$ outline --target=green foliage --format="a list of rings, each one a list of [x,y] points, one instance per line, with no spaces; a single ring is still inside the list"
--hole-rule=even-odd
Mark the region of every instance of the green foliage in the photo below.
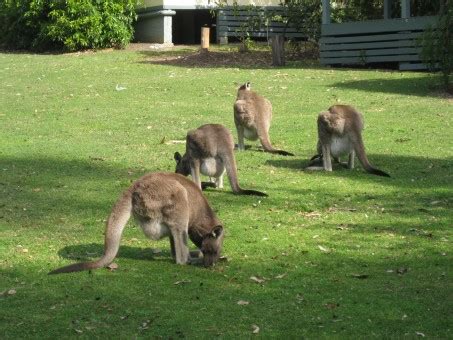
[[[419,44],[422,46],[421,57],[424,62],[429,65],[432,70],[440,69],[445,89],[450,90],[451,75],[453,71],[453,41],[452,37],[453,33],[453,0],[447,0],[435,24],[427,29],[421,37]]]
[[[283,9],[282,21],[286,23],[286,26],[290,25],[298,29],[298,31],[302,32],[312,41],[318,41],[320,36],[321,24],[321,0],[286,0],[280,2],[280,5]]]
[[[0,16],[1,22],[0,27],[4,33],[0,39],[0,43],[5,47],[17,49],[34,49],[38,50],[61,49],[72,51],[90,48],[123,47],[131,40],[133,33],[132,24],[135,17],[135,0],[34,0],[25,2],[20,0],[6,0],[0,4]]]

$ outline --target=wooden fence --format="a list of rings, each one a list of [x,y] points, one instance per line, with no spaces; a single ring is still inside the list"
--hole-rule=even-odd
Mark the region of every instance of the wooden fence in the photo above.
[[[325,65],[347,64],[362,64],[384,62],[398,62],[400,69],[423,69],[427,67],[421,63],[419,55],[420,49],[417,45],[417,39],[426,28],[430,24],[434,23],[436,17],[432,16],[416,17],[404,19],[389,19],[358,22],[327,24],[322,25],[320,44],[320,62]]]
[[[278,34],[284,34],[288,38],[306,39],[304,35],[291,26],[285,28],[285,23],[273,20],[269,20],[267,14],[276,15],[282,15],[282,10],[278,7],[257,7],[252,9],[242,8],[237,10],[228,7],[217,10],[217,41],[227,41],[229,37],[239,38],[247,36],[253,38],[269,38]]]

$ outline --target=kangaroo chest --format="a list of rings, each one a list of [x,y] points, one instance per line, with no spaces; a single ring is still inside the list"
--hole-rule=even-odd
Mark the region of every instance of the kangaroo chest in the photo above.
[[[140,222],[140,225],[145,235],[149,238],[153,240],[159,240],[170,235],[170,231],[168,227],[168,226],[160,221],[149,221],[145,222]]]
[[[225,167],[221,159],[219,158],[209,157],[211,158],[206,158],[201,161],[201,163],[200,172],[204,175],[211,177],[219,177],[224,173],[225,169]]]
[[[244,137],[249,140],[253,140],[252,141],[259,139],[258,138],[257,130],[254,128],[246,128],[245,126],[244,131]]]
[[[334,157],[339,157],[350,153],[351,150],[353,150],[353,146],[349,138],[345,136],[343,137],[333,137],[330,144],[331,154]]]

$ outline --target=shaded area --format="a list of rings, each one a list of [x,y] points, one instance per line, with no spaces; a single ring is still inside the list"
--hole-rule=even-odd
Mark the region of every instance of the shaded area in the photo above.
[[[358,181],[376,181],[384,185],[400,187],[435,188],[448,188],[453,190],[453,158],[441,159],[422,157],[395,155],[368,154],[369,161],[376,167],[389,173],[391,178],[386,179],[366,173],[359,161],[356,158],[354,170],[346,169],[343,164],[338,164],[332,163],[334,169],[331,173],[323,171],[304,171],[304,174],[315,176],[323,176],[353,178]],[[304,159],[296,158],[285,158],[283,159],[273,159],[267,160],[265,164],[276,167],[303,171],[305,167],[310,163],[309,158]],[[417,181],[412,181],[415,177]]]
[[[441,85],[440,81],[440,77],[430,77],[426,76],[414,77],[408,77],[403,74],[405,73],[400,73],[401,77],[398,79],[388,79],[384,78],[380,79],[374,79],[358,80],[337,82],[332,85],[340,89],[364,91],[374,93],[385,93],[409,95],[424,97],[438,97],[453,100],[453,95],[449,95],[449,94],[440,90]]]
[[[58,255],[63,258],[71,260],[75,262],[79,262],[92,261],[102,256],[104,249],[104,244],[89,243],[91,244],[83,244],[66,246],[58,251]],[[152,248],[152,241],[150,241],[150,247],[142,248],[124,245],[120,245],[119,253],[117,254],[116,258],[124,258],[136,260],[153,260],[156,258],[165,258],[172,262],[173,262],[170,251],[170,246],[168,241],[168,247],[162,250],[156,251]],[[143,235],[144,240],[146,240],[145,236]]]
[[[6,222],[14,222],[18,221],[24,226],[32,226],[48,221],[55,222],[56,217],[64,220],[69,216],[79,213],[91,214],[95,211],[110,211],[111,206],[119,195],[131,182],[145,173],[144,169],[122,168],[111,164],[99,158],[75,159],[39,158],[1,157],[0,162],[0,169],[2,169],[2,176],[0,180],[0,219]],[[110,201],[103,201],[102,197],[110,196]]]

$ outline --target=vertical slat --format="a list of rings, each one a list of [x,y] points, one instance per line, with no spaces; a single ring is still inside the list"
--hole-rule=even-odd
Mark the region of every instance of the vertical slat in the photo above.
[[[322,24],[330,24],[331,22],[331,17],[330,13],[331,11],[330,4],[330,0],[322,0]]]
[[[406,18],[410,18],[410,12],[411,14],[410,5],[410,0],[401,0],[401,18],[406,19]]]
[[[383,12],[384,19],[390,19],[391,17],[391,1],[389,0],[384,0],[384,14]]]

